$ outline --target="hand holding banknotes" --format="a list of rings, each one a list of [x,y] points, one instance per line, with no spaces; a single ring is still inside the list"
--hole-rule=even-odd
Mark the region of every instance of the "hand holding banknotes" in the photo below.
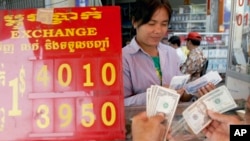
[[[216,88],[216,87],[213,83],[209,82],[209,83],[202,87],[198,89],[198,95],[195,96],[198,98],[206,94],[212,90]],[[192,97],[192,95],[186,93],[185,88],[181,88],[181,89],[176,90],[179,95],[180,93],[180,101],[184,101],[182,102],[189,101]]]
[[[211,111],[212,110],[208,110],[207,112],[209,116],[212,120],[212,121],[207,127],[202,130],[204,131],[202,131],[209,140],[210,141],[229,141],[229,136],[230,138],[229,131],[229,125],[232,124],[240,124],[241,122],[236,116],[230,115],[226,115]]]
[[[164,122],[165,118],[163,114],[159,114],[149,117],[147,116],[146,112],[143,112],[138,114],[132,118],[132,135],[133,141],[162,141],[165,136],[165,134],[168,134],[167,137],[169,140],[169,135],[170,134],[166,133],[166,126],[161,122]]]
[[[198,88],[198,97],[200,97],[206,94],[216,88],[216,86],[212,83],[208,83],[208,84],[203,87],[202,86],[199,90]]]
[[[171,89],[172,89],[176,90],[179,95],[180,93],[180,101],[187,102],[185,101],[189,101],[194,97],[198,98],[202,96],[207,93],[206,89],[214,89],[216,84],[218,84],[222,79],[219,74],[220,73],[212,71],[208,73],[195,81],[187,83],[190,77],[190,75],[174,76],[171,81],[169,87]],[[198,95],[196,94],[197,92],[198,94]]]
[[[189,84],[184,85],[185,89],[188,94],[196,95],[196,94],[201,87],[203,87],[209,83],[213,83],[212,84],[216,85],[222,81],[222,79],[218,72],[216,71],[211,71],[199,78],[194,81],[187,83]]]
[[[192,129],[193,133],[197,134],[201,131],[208,125],[212,122],[213,119],[208,115],[207,110],[208,109],[212,110],[219,113],[223,113],[227,111],[237,107],[237,105],[234,100],[226,86],[221,86],[217,88],[213,90],[212,90],[200,98],[185,109],[182,114],[188,125],[191,129]]]

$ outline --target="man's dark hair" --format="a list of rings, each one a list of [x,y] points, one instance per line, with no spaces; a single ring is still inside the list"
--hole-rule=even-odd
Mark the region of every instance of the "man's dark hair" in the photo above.
[[[169,43],[173,44],[177,44],[178,47],[180,47],[181,43],[180,38],[177,36],[171,36],[168,41]]]
[[[187,40],[191,41],[192,44],[196,46],[199,46],[201,42],[202,41],[197,40],[187,39]]]

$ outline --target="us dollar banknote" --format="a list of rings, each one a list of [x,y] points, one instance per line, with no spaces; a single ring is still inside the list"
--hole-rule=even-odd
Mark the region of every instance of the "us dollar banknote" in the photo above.
[[[237,105],[227,88],[227,87],[223,85],[211,91],[205,95],[200,98],[184,110],[182,114],[184,116],[183,117],[188,125],[192,130],[195,134],[197,134],[208,125],[211,121],[211,120],[207,113],[207,109],[211,110],[216,112],[223,113],[236,107],[237,107]]]
[[[165,118],[166,119],[164,123],[166,125],[167,133],[171,125],[180,97],[180,95],[174,90],[160,86],[156,85],[152,85],[147,91],[147,102],[146,108],[147,114],[149,117],[152,116],[159,114],[159,113],[164,114]],[[165,138],[166,140],[166,135]]]

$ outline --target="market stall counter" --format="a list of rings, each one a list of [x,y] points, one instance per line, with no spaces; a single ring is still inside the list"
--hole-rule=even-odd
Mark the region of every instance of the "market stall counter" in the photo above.
[[[172,122],[171,128],[173,128],[176,126],[183,126],[187,128],[182,128],[181,130],[177,131],[179,133],[174,136],[175,141],[181,140],[182,141],[201,141],[205,139],[205,137],[200,134],[196,135],[191,133],[191,130],[188,129],[188,127],[182,124],[179,123],[183,121],[184,121],[182,117],[182,113],[186,107],[193,103],[191,102],[184,102],[178,104],[174,118]],[[132,140],[131,129],[131,120],[133,116],[141,112],[146,111],[146,107],[144,106],[133,106],[129,107],[125,107],[125,111],[126,129],[126,141],[130,141]],[[179,128],[181,127],[177,127],[175,128]]]
[[[171,132],[173,137],[175,141],[205,141],[207,140],[205,136],[201,133],[200,133],[196,135],[193,133],[192,132],[184,121],[183,116],[182,118],[182,113],[188,106],[192,104],[192,102],[182,102],[178,104],[171,126]],[[125,107],[125,111],[126,129],[126,141],[132,141],[131,129],[132,117],[137,114],[141,112],[146,111],[146,106],[133,106],[129,107]],[[227,112],[225,113],[227,114],[231,114],[236,115],[244,121],[249,124],[250,120],[250,111],[248,115],[244,113],[248,110],[245,110],[245,104],[246,100],[242,99],[235,99],[236,104],[238,105],[237,108],[234,109]]]

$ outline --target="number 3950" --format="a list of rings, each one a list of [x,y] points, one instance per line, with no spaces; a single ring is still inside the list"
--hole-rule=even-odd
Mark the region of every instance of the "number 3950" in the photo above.
[[[116,121],[116,109],[114,103],[110,102],[104,102],[102,106],[100,111],[102,112],[100,113],[94,114],[94,107],[93,103],[87,103],[81,104],[81,109],[80,113],[81,117],[81,121],[80,122],[82,126],[88,128],[93,126],[96,120],[96,115],[100,116],[101,118],[102,123],[106,126],[112,126]],[[58,111],[55,112],[60,120],[61,121],[59,125],[60,128],[65,128],[70,125],[73,121],[74,118],[73,109],[71,105],[66,103],[63,103],[59,105]],[[40,104],[42,105],[39,105],[36,111],[36,112],[39,116],[36,118],[36,122],[35,122],[38,128],[42,129],[46,128],[51,124],[51,120],[49,115],[51,114],[49,106],[45,104]],[[110,115],[108,118],[107,114],[108,116],[107,111],[109,111]]]

